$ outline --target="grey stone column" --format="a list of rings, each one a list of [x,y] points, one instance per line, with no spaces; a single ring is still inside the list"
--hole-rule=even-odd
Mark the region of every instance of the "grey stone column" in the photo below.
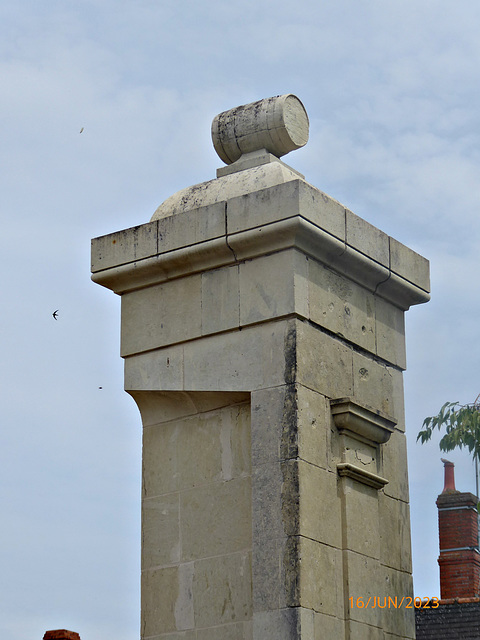
[[[275,138],[277,156],[305,143],[305,117],[293,96],[279,104],[268,102],[217,118],[216,135],[225,121],[233,132],[241,115],[250,141],[255,138],[245,122],[252,112],[259,122],[276,122],[280,132],[265,126],[257,137],[266,148],[240,150],[238,159],[219,171],[217,179],[183,190],[163,203],[148,224],[95,239],[92,246],[92,279],[122,296],[121,354],[125,359],[125,388],[139,404],[144,430],[142,524],[142,638],[202,640],[346,640],[414,638],[413,611],[383,605],[385,598],[412,596],[409,512],[402,373],[405,367],[404,313],[411,305],[428,301],[428,262],[311,185],[269,151],[270,138]],[[224,135],[221,148],[232,149],[236,143]]]

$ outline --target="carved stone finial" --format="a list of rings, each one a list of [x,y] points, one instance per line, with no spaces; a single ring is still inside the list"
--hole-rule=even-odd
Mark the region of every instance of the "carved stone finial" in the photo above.
[[[261,100],[256,102],[234,108],[216,115],[212,123],[212,138],[214,147],[218,155],[226,164],[230,164],[239,159],[242,155],[264,149],[278,158],[305,145],[308,141],[309,127],[309,120],[305,109],[301,101],[295,95],[287,94]]]

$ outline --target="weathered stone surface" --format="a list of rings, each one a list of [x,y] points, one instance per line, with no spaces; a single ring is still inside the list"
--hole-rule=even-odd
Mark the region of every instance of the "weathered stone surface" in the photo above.
[[[301,385],[297,385],[297,400],[298,412],[297,416],[298,424],[298,455],[301,459],[318,467],[325,469],[329,468],[328,460],[330,455],[330,436],[331,418],[329,402],[324,396]]]
[[[254,613],[253,618],[253,636],[254,640],[295,640],[301,637],[299,634],[299,609],[294,607],[289,607],[269,611]]]
[[[403,571],[411,573],[412,569],[410,521],[409,507],[408,503],[381,494],[378,496],[379,504],[379,523],[380,557],[382,564]]]
[[[353,364],[353,396],[357,402],[377,409],[401,422],[403,415],[403,394],[398,396],[397,387],[403,387],[401,372],[394,368],[378,362],[360,353],[354,352],[352,356]]]
[[[343,639],[345,635],[345,623],[343,619],[325,614],[315,613],[314,616],[314,640],[325,640],[326,638],[339,639]]]
[[[299,461],[300,508],[300,531],[301,535],[324,544],[339,548],[341,547],[341,521],[340,504],[336,495],[338,479],[336,474],[318,468],[310,464]]]
[[[414,284],[428,293],[430,290],[429,263],[425,258],[401,243],[395,239],[390,237],[390,263],[392,271]]]
[[[288,327],[286,321],[278,321],[269,325],[263,324],[250,327],[238,332],[209,336],[200,341],[189,342],[184,344],[184,369],[183,388],[202,391],[247,391],[284,384],[285,361],[284,348]],[[214,361],[215,367],[211,366]]]
[[[195,572],[193,582],[193,598],[195,610],[195,624],[199,627],[210,627],[233,622],[250,620],[252,615],[251,592],[251,555],[247,552],[228,555],[208,558],[195,562]]]
[[[406,369],[405,331],[404,314],[402,310],[387,302],[376,295],[375,302],[376,351],[377,355],[388,362],[398,366],[402,369]]]
[[[142,572],[141,585],[142,612],[141,629],[142,638],[170,632],[177,630],[175,615],[175,607],[179,594],[179,566],[167,567],[154,570]]]
[[[202,279],[200,275],[194,276],[124,294],[122,298],[122,315],[121,354],[124,356],[149,350],[201,336],[202,330]]]
[[[121,264],[129,263],[149,257],[154,256],[157,252],[158,247],[157,242],[158,225],[157,221],[95,238],[92,242],[91,264],[93,272],[105,270]]]
[[[350,636],[352,639],[355,638],[355,640],[385,640],[384,632],[381,628],[372,626],[367,624],[363,624],[352,620],[348,624]]]
[[[236,623],[227,624],[215,627],[211,627],[204,629],[198,629],[196,633],[195,640],[252,640],[252,621]]]
[[[174,493],[142,500],[142,569],[149,569],[165,565],[180,563],[180,534],[179,511],[179,495]]]
[[[142,391],[160,391],[164,390],[175,391],[184,391],[184,345],[175,345],[152,351],[136,354],[125,361],[125,390],[129,392]]]
[[[212,125],[212,138],[215,150],[219,156],[226,164],[231,164],[240,158],[243,154],[264,149],[278,157],[282,156],[305,145],[308,140],[309,121],[304,106],[298,98],[290,93],[265,99],[228,110],[215,116]]]
[[[389,236],[378,229],[346,208],[346,241],[348,245],[359,251],[377,262],[387,268],[390,266]]]
[[[180,498],[182,545],[182,558],[186,561],[251,548],[251,481],[249,477],[233,479],[229,482],[215,483],[182,492]]]
[[[187,630],[189,631],[184,631],[153,636],[148,639],[150,640],[197,640],[196,631],[194,630]]]
[[[353,394],[353,382],[352,378],[353,356],[352,349],[341,342],[333,339],[328,335],[303,322],[296,323],[297,331],[297,382],[330,398],[349,396]]]
[[[378,559],[380,555],[379,520],[379,507],[377,490],[348,478],[343,478],[341,485],[343,496],[344,523],[343,524],[344,548],[372,558]]]
[[[245,326],[252,323],[296,313],[308,317],[307,271],[308,265],[306,258],[296,251],[290,250],[280,252],[254,260],[250,260],[240,264],[240,325]]]
[[[383,490],[385,495],[401,500],[408,503],[409,499],[409,491],[407,467],[404,463],[407,454],[406,447],[406,439],[405,434],[396,429],[390,438],[387,446],[381,448],[381,463],[382,473],[389,481]]]
[[[285,567],[287,590],[289,597],[288,604],[292,607],[301,607],[334,616],[343,617],[342,576],[342,551],[300,536],[288,538],[286,553],[289,561],[285,561]]]
[[[375,304],[374,295],[345,277],[338,274],[314,260],[309,260],[308,282],[309,286],[309,318],[314,322],[358,345],[374,353],[376,349]]]
[[[390,607],[383,610],[384,614],[382,622],[382,626],[385,632],[399,635],[403,638],[415,638],[415,621],[413,603],[409,601],[413,594],[412,578],[409,572],[403,572],[388,567],[382,566],[381,570],[383,575],[380,586],[380,593],[386,597],[388,603],[388,597],[394,599],[397,595],[397,607]],[[400,601],[404,598],[403,605]],[[412,605],[410,609],[408,605]]]
[[[201,304],[202,334],[206,335],[235,328],[240,326],[240,303],[239,280],[239,267],[236,265],[206,272],[202,274],[202,300]]]

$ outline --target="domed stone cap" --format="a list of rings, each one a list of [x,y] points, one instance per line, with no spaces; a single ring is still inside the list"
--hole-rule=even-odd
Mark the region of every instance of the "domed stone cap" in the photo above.
[[[228,110],[217,115],[212,122],[212,138],[214,147],[218,155],[226,164],[230,164],[238,160],[242,155],[264,149],[278,158],[305,145],[308,141],[309,129],[309,120],[305,109],[301,101],[291,93],[279,96],[272,97]]]

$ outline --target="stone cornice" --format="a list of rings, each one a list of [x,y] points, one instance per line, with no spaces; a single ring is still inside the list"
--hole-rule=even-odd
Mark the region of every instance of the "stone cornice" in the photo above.
[[[141,226],[97,238],[92,241],[92,279],[119,294],[183,276],[288,249],[295,248],[384,298],[402,309],[428,301],[428,261],[359,218],[300,178],[249,194],[156,220]]]

